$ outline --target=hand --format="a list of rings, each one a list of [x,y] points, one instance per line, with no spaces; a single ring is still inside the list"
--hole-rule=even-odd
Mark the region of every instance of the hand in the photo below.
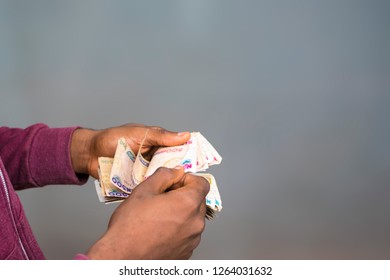
[[[202,177],[184,173],[183,168],[179,167],[176,169],[160,168],[151,176],[135,188],[131,196],[121,203],[111,217],[107,231],[100,240],[93,245],[87,254],[92,259],[187,259],[191,257],[193,251],[198,245],[205,226],[205,214],[206,210],[205,199],[210,187],[208,182]]]
[[[139,124],[128,124],[122,126],[101,130],[79,129],[75,130],[72,137],[71,148],[71,157],[73,167],[76,173],[83,173],[88,174],[96,178],[98,177],[98,157],[114,157],[119,137],[124,137],[134,153],[137,153],[147,130],[149,130],[141,151],[143,154],[154,151],[157,146],[174,146],[183,144],[190,139],[190,132],[185,132],[179,133],[168,131],[160,127],[150,127]]]

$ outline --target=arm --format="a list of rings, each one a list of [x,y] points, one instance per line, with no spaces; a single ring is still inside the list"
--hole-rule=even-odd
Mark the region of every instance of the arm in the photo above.
[[[93,259],[174,259],[189,258],[199,243],[201,234],[205,226],[205,197],[209,189],[209,183],[201,177],[185,174],[182,168],[174,169],[161,168],[137,187],[131,196],[118,207],[111,218],[107,232],[92,246],[85,257]],[[140,125],[129,125],[101,130],[80,129],[74,128],[54,129],[42,124],[38,124],[25,129],[0,128],[0,155],[6,164],[14,184],[20,188],[49,184],[68,183],[82,183],[76,174],[87,174],[97,177],[97,157],[102,156],[113,156],[116,148],[118,138],[124,136],[134,151],[138,150],[147,130],[149,130],[143,146],[142,153],[152,153],[155,146],[171,146],[183,144],[190,138],[190,134],[170,132],[158,127],[147,127]],[[88,175],[80,175],[85,181]]]
[[[72,136],[77,127],[59,128],[50,128],[46,125],[42,124],[35,124],[25,129],[4,127],[0,127],[0,154],[13,185],[15,189],[21,189],[33,187],[38,187],[51,184],[82,184],[86,182],[88,175],[76,174],[73,168],[70,153],[70,148]]]
[[[86,182],[89,174],[97,179],[98,156],[114,157],[117,141],[120,137],[125,136],[133,151],[137,151],[147,130],[149,130],[148,136],[144,143],[142,153],[152,152],[154,146],[170,146],[182,144],[190,138],[190,134],[170,132],[159,127],[149,127],[141,125],[130,124],[102,130],[94,130],[76,127],[60,128],[50,128],[44,124],[35,124],[25,129],[4,127],[0,127],[0,154],[15,189],[22,189],[32,187],[38,187],[53,184],[82,184]]]

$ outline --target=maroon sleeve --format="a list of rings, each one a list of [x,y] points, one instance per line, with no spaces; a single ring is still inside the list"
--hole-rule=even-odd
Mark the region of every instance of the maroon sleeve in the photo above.
[[[44,124],[35,124],[25,129],[4,127],[0,127],[0,155],[10,178],[15,189],[20,189],[43,186],[51,184],[83,184],[88,180],[88,175],[75,173],[72,167],[70,155],[70,146],[72,133],[78,127],[56,128],[50,128]]]

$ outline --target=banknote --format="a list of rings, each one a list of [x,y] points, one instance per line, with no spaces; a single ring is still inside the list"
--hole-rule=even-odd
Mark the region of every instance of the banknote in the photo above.
[[[137,154],[137,156],[135,160],[132,172],[132,183],[136,186],[141,183],[144,179],[149,166],[149,161],[145,159],[142,155],[140,151],[142,147],[142,143]]]
[[[164,147],[159,148],[154,154],[152,158],[148,169],[145,175],[145,179],[154,173],[159,167],[163,167],[172,168],[178,165],[183,165],[185,172],[189,172],[196,173],[196,160],[197,156],[196,145],[196,138],[192,136],[190,140],[185,144],[180,146]]]
[[[221,163],[222,158],[210,143],[198,132],[192,132],[190,140],[182,146],[162,147],[155,152],[145,175],[146,178],[153,174],[158,167],[162,166],[171,168],[179,164],[183,166],[186,172],[194,173],[207,170],[210,166]]]
[[[171,168],[181,164],[185,172],[189,172],[205,178],[210,184],[210,190],[206,197],[207,212],[206,217],[211,218],[218,212],[222,210],[222,202],[214,176],[208,173],[204,173],[210,166],[222,163],[222,158],[215,149],[200,132],[192,132],[190,140],[184,144],[179,146],[161,147],[154,153],[150,161],[146,160],[140,152],[142,146],[142,142],[136,157],[124,138],[119,138],[114,158],[99,157],[99,180],[95,180],[95,187],[100,201],[108,203],[121,201],[130,195],[133,189],[144,180],[150,176],[160,167],[166,167]]]
[[[98,160],[99,165],[98,172],[100,180],[101,188],[101,193],[103,196],[110,197],[114,197],[125,198],[129,196],[130,195],[124,192],[113,184],[110,179],[111,173],[112,168],[114,160],[113,158],[105,157],[99,157]]]
[[[211,208],[216,211],[221,211],[222,209],[222,203],[218,188],[214,176],[208,173],[195,173],[195,175],[200,176],[204,178],[209,182],[210,186],[210,190],[208,194],[206,196],[206,205],[207,205]]]
[[[110,180],[117,188],[123,192],[130,194],[136,185],[132,178],[132,173],[135,160],[135,155],[126,141],[123,137],[118,140],[116,151],[114,156],[113,163],[110,175]]]

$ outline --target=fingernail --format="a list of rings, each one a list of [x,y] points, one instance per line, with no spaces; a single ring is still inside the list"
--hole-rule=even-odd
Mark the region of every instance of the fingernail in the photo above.
[[[180,132],[176,135],[181,136],[182,136],[186,134],[188,132]]]
[[[182,169],[182,166],[180,165],[178,165],[173,168],[179,170]]]

